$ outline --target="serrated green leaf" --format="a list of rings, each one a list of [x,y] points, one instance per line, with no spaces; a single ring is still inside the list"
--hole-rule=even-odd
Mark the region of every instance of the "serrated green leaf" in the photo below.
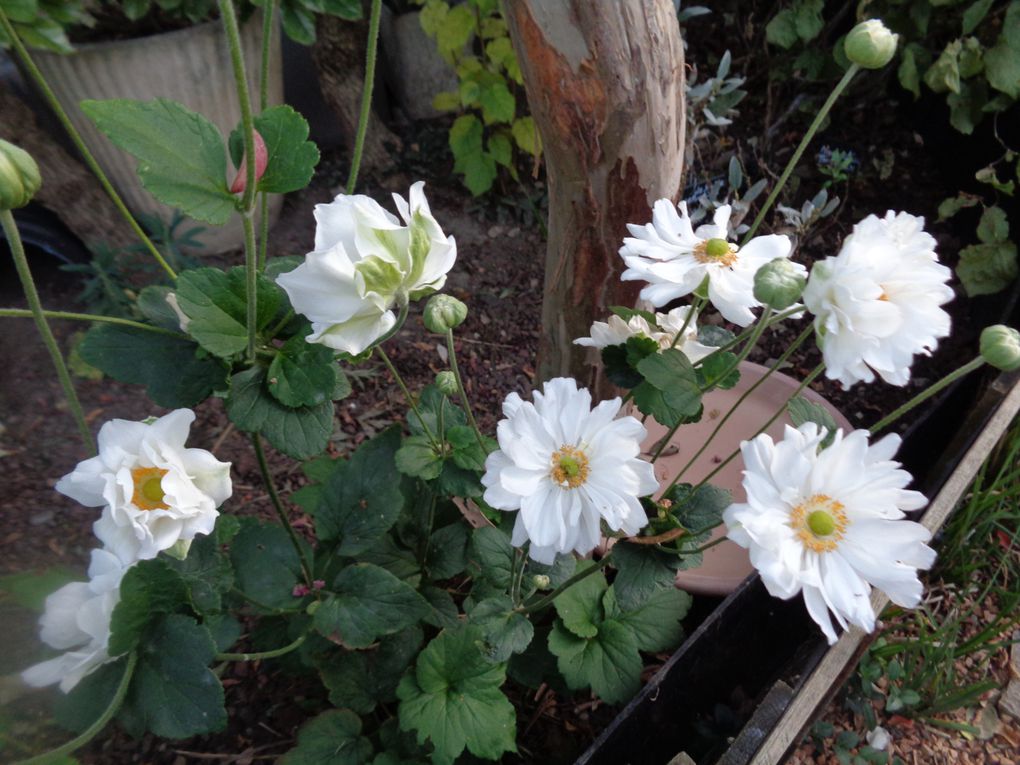
[[[813,422],[827,433],[819,448],[827,448],[834,440],[838,425],[829,411],[819,404],[812,402],[800,395],[787,402],[787,409],[794,426],[799,427],[806,422]]]
[[[251,433],[260,433],[278,450],[296,459],[303,459],[318,455],[325,450],[333,429],[334,410],[332,401],[326,401],[313,407],[287,407],[275,399],[267,390],[267,374],[264,368],[254,367],[232,376],[230,393],[227,399],[226,406],[228,416],[240,430]]]
[[[314,406],[333,400],[338,378],[338,370],[332,350],[325,346],[307,343],[302,336],[293,336],[281,347],[269,367],[267,385],[269,392],[281,403],[289,407]]]
[[[977,228],[977,236],[984,244],[996,244],[1006,242],[1009,236],[1009,224],[1006,212],[998,206],[992,206],[986,208],[983,212]]]
[[[104,101],[84,100],[80,105],[82,110],[112,142],[138,159],[138,174],[144,187],[160,201],[192,217],[214,225],[223,225],[236,210],[234,197],[227,189],[225,155],[222,136],[209,120],[177,103],[166,99],[143,101],[116,99]]]
[[[347,709],[332,709],[321,714],[303,725],[298,734],[297,746],[285,754],[279,761],[280,765],[365,765],[373,755],[373,747],[370,741],[361,735],[362,723],[357,714]]]
[[[270,108],[254,118],[254,126],[265,142],[268,160],[265,172],[257,184],[258,191],[279,194],[287,193],[303,189],[309,184],[320,156],[317,146],[308,140],[309,128],[307,121],[290,106],[282,105]],[[235,167],[239,164],[243,151],[243,139],[239,127],[230,134],[229,145]]]
[[[454,628],[460,624],[458,608],[450,593],[446,590],[430,585],[426,585],[421,588],[420,592],[429,604],[432,610],[424,620],[428,624],[440,628]]]
[[[455,465],[466,470],[484,471],[487,454],[499,447],[495,440],[482,436],[482,442],[487,448],[483,449],[479,444],[477,436],[473,428],[465,425],[455,425],[447,429],[445,437],[452,450],[451,457]]]
[[[541,152],[541,140],[535,123],[533,118],[529,116],[524,116],[514,120],[511,126],[511,131],[516,145],[522,150],[533,157],[538,156]]]
[[[468,626],[454,631],[444,631],[427,646],[418,657],[414,672],[405,676],[398,688],[400,725],[402,729],[416,731],[419,744],[431,741],[437,754],[451,762],[467,748],[474,756],[497,760],[504,752],[515,752],[516,717],[513,706],[500,689],[505,679],[505,666],[488,662],[477,647],[483,635],[477,627]]]
[[[735,339],[734,334],[725,328],[712,325],[702,325],[698,330],[698,340],[701,344],[712,347],[720,347],[726,345]]]
[[[686,355],[678,349],[668,349],[661,353],[646,357],[636,365],[645,380],[633,390],[635,403],[642,413],[652,415],[662,426],[671,427],[690,418],[698,416],[701,409],[701,392],[694,369]]]
[[[458,117],[451,127],[449,135],[449,144],[455,159],[454,170],[464,176],[465,184],[474,195],[482,194],[490,188],[496,176],[496,164],[494,159],[485,153],[483,143],[483,127],[481,122],[476,116],[468,114]]]
[[[962,34],[969,35],[981,22],[987,14],[994,0],[975,0],[964,12],[961,18],[962,26]]]
[[[467,549],[469,538],[469,528],[462,520],[458,520],[435,531],[430,537],[425,567],[432,581],[438,581],[451,578],[462,572],[467,564]]]
[[[514,117],[516,104],[513,96],[502,77],[483,84],[479,92],[479,101],[482,108],[483,119],[486,125],[502,123],[511,123]]]
[[[621,608],[626,611],[636,608],[658,590],[673,589],[678,565],[677,556],[666,553],[657,549],[652,545],[639,545],[621,541],[616,543],[612,549],[611,563],[618,570],[613,585]]]
[[[501,529],[491,526],[484,526],[472,531],[469,553],[471,561],[478,570],[478,576],[505,590],[509,588],[514,555],[509,536]]]
[[[596,635],[604,618],[602,607],[602,596],[608,586],[605,577],[600,571],[583,579],[561,593],[554,601],[554,607],[565,628],[582,638],[589,638]],[[586,560],[577,566],[580,571],[596,564]]]
[[[984,55],[985,75],[989,84],[994,88],[1006,94],[1012,98],[1020,98],[1020,44],[1010,45],[1003,35],[995,46],[985,51]]]
[[[766,40],[770,43],[778,46],[786,50],[790,49],[799,39],[796,26],[796,18],[793,10],[784,8],[766,24]]]
[[[172,291],[169,287],[161,285],[149,285],[139,292],[136,305],[146,319],[155,325],[176,332],[181,331],[180,320],[167,301],[167,297]]]
[[[1002,290],[1018,277],[1018,257],[1016,244],[1008,241],[995,244],[984,244],[972,245],[961,250],[956,273],[969,297],[988,294],[994,294]]]
[[[361,714],[370,714],[379,703],[388,703],[396,700],[396,689],[403,674],[413,662],[422,647],[424,636],[420,627],[414,626],[380,640],[377,648],[367,651],[345,651],[333,653],[321,666],[321,678],[329,691],[330,701],[338,707],[347,707]]]
[[[427,437],[422,435],[413,435],[406,438],[394,456],[396,467],[401,473],[424,480],[432,480],[438,477],[443,469],[443,459],[435,450]]]
[[[678,644],[682,633],[680,622],[686,615],[693,601],[689,594],[673,587],[656,590],[636,608],[624,611],[615,619],[631,631],[639,650],[653,652],[670,650]]]
[[[192,606],[200,614],[210,614],[220,611],[222,606],[222,595],[232,587],[234,582],[233,571],[229,558],[219,549],[220,544],[216,534],[197,537],[193,542],[184,561],[167,556],[165,563],[179,575],[187,586]]]
[[[470,615],[470,621],[481,629],[484,642],[483,652],[490,662],[499,663],[507,661],[512,654],[524,652],[534,637],[534,627],[525,614],[515,612],[512,600],[505,595],[487,599],[476,605]]]
[[[233,540],[230,550],[230,558],[233,564],[238,589],[258,604],[270,608],[293,608],[299,601],[293,594],[293,587],[302,581],[302,572],[300,560],[287,533],[281,526],[274,524],[265,524],[246,518],[241,529]]]
[[[141,560],[125,573],[120,585],[120,599],[113,611],[110,624],[109,653],[115,656],[128,652],[136,646],[147,626],[160,615],[174,612],[188,606],[188,590],[182,577],[161,559]]]
[[[726,390],[733,388],[739,381],[740,375],[737,356],[730,352],[717,352],[705,358],[702,364],[696,368],[697,381],[701,388],[705,390],[716,388]]]
[[[557,665],[570,688],[576,690],[589,687],[606,703],[621,703],[629,699],[640,688],[640,677],[643,665],[635,639],[629,628],[617,621],[610,620],[600,625],[597,634],[587,639],[578,636],[565,628],[560,620],[555,622],[548,641],[549,650],[557,657]]]
[[[54,719],[61,727],[79,733],[84,731],[92,725],[109,706],[123,677],[127,661],[126,656],[101,666],[86,676],[68,693],[58,695],[54,704],[53,713]]]
[[[222,361],[206,354],[189,338],[158,334],[128,327],[104,324],[91,327],[78,347],[82,359],[112,378],[123,382],[145,385],[149,396],[156,404],[168,408],[193,407],[205,400],[215,391],[226,387],[228,369]]]

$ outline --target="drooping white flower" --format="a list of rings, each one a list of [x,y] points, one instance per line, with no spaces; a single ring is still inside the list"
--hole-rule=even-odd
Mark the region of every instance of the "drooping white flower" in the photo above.
[[[872,214],[856,225],[838,254],[814,265],[802,299],[815,318],[814,323],[829,379],[839,380],[846,389],[859,381],[872,382],[876,373],[893,385],[906,385],[910,376],[910,367],[916,354],[929,354],[950,331],[950,316],[940,307],[955,296],[948,284],[952,271],[937,262],[934,239],[923,230],[924,218],[889,211],[883,219]]]
[[[453,237],[447,237],[432,215],[423,191],[424,182],[417,182],[411,187],[408,200],[393,194],[400,219],[388,212],[372,199],[363,195],[339,195],[332,203],[316,205],[314,215],[317,222],[314,249],[297,268],[278,277],[277,282],[287,293],[294,309],[312,321],[312,333],[306,340],[353,354],[361,353],[393,327],[397,319],[392,309],[401,301],[414,300],[441,289],[456,258],[456,247]]]
[[[658,307],[695,291],[708,277],[708,298],[725,319],[741,326],[747,326],[755,319],[752,310],[762,304],[754,298],[754,274],[762,266],[775,259],[789,257],[792,248],[789,238],[783,235],[758,236],[741,248],[729,241],[729,222],[731,207],[725,204],[716,210],[712,223],[693,228],[685,202],[676,207],[667,199],[660,199],[654,204],[652,222],[643,226],[628,224],[631,236],[624,239],[620,253],[627,267],[620,279],[645,281],[649,283],[640,293],[641,297]]]
[[[98,435],[99,454],[78,464],[74,471],[59,480],[56,490],[87,506],[105,508],[93,528],[97,537],[123,561],[152,558],[180,542],[186,545],[197,535],[211,533],[218,515],[217,509],[231,494],[230,463],[218,461],[208,450],[184,447],[195,413],[189,409],[178,409],[158,419],[140,422],[115,419],[104,424]]]
[[[923,592],[915,570],[931,568],[936,553],[925,544],[932,536],[922,525],[904,519],[904,511],[917,509],[927,504],[924,495],[904,488],[912,479],[892,458],[901,443],[898,435],[888,435],[869,447],[867,430],[856,430],[845,436],[838,430],[832,445],[818,452],[826,433],[811,422],[796,429],[787,425],[783,441],[776,443],[765,433],[741,445],[745,467],[743,483],[748,502],[732,505],[723,513],[729,538],[749,550],[751,560],[771,595],[787,600],[802,591],[807,609],[832,644],[837,639],[829,615],[829,610],[844,629],[849,621],[867,631],[874,630],[875,616],[869,598],[872,585],[884,591],[898,606],[915,607]]]
[[[44,613],[40,619],[41,639],[52,648],[65,651],[62,655],[35,665],[22,672],[23,681],[34,687],[42,687],[58,683],[61,691],[69,692],[86,676],[111,659],[108,652],[111,616],[120,598],[120,582],[128,566],[109,550],[96,549],[92,551],[88,582],[71,582],[47,596]]]
[[[696,319],[692,319],[684,330],[684,325],[691,307],[682,306],[665,313],[655,313],[656,323],[654,327],[641,314],[636,314],[626,321],[618,315],[611,315],[607,322],[594,322],[590,328],[591,337],[574,339],[574,344],[601,349],[609,346],[623,344],[631,337],[644,337],[654,340],[662,350],[675,347],[684,352],[693,363],[716,350],[699,342]],[[675,339],[682,329],[684,334],[680,340]]]
[[[611,529],[635,535],[648,521],[638,498],[652,493],[659,487],[651,465],[638,457],[646,429],[633,417],[616,418],[622,404],[619,398],[599,403],[592,411],[590,393],[568,378],[557,378],[544,383],[543,392],[533,392],[534,403],[523,401],[517,393],[510,393],[503,403],[504,418],[496,428],[500,448],[488,456],[482,482],[486,489],[484,499],[493,507],[504,510],[519,510],[511,542],[518,547],[530,540],[530,556],[540,562],[551,563],[557,554],[574,551],[583,556],[595,548],[601,537],[600,524],[603,519]]]

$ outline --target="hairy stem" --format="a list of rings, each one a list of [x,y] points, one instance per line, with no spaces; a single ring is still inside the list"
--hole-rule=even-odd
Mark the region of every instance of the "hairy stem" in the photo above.
[[[366,49],[366,59],[364,85],[351,167],[346,186],[346,194],[352,194],[356,183],[363,152],[365,138],[367,131],[370,115],[375,72],[379,31],[382,7],[382,0],[372,0]]]
[[[178,338],[185,338],[184,334],[153,325],[122,318],[83,313],[43,310],[42,314],[45,318],[107,323],[121,325]],[[0,317],[15,318],[29,318],[35,316],[31,310],[22,309],[0,308]]]
[[[387,368],[396,381],[413,412],[417,418],[423,430],[434,448],[438,449],[440,445],[435,436],[424,419],[413,396],[411,394],[403,379],[398,372],[390,359],[380,345],[376,349]]]
[[[307,559],[304,548],[301,544],[288,517],[287,512],[280,498],[271,475],[265,455],[261,440],[261,436],[257,433],[252,433],[251,438],[261,474],[274,508],[281,522],[288,534],[291,542],[300,560],[303,574],[309,587],[313,587],[312,567]]]
[[[456,357],[453,330],[448,328],[446,335],[450,367],[455,379],[457,385],[459,396],[464,406],[468,421],[474,432],[478,444],[484,455],[487,451],[483,438],[472,411],[466,391],[459,369]]]
[[[520,613],[530,613],[541,610],[553,603],[560,594],[582,580],[606,567],[611,559],[612,550],[610,550],[597,562],[572,576],[548,595],[529,605],[520,607],[514,610]]]
[[[953,371],[931,386],[924,390],[869,428],[869,432],[873,435],[880,431],[921,403],[930,398],[957,380],[984,365],[984,359],[979,355],[966,364]]]
[[[301,646],[307,638],[307,633],[300,636],[290,644],[277,649],[267,651],[251,653],[217,653],[214,660],[221,661],[255,661],[280,657],[295,650]]]

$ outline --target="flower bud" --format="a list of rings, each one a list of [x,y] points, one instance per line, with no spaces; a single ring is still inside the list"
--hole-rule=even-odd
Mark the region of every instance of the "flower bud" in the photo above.
[[[756,300],[777,310],[784,310],[796,302],[803,292],[807,279],[804,267],[785,258],[777,258],[764,265],[755,273],[753,294]]]
[[[1020,368],[1020,333],[1015,329],[1000,324],[987,327],[982,331],[980,338],[980,354],[989,365],[1004,371],[1012,371]]]
[[[253,130],[255,162],[255,177],[256,183],[264,176],[268,163],[268,152],[264,141],[258,130]],[[236,176],[230,187],[230,193],[235,194],[245,192],[247,180],[247,157],[242,157]]]
[[[897,48],[898,36],[890,31],[880,19],[871,19],[857,24],[845,37],[844,50],[848,59],[863,68],[870,69],[878,69],[887,65],[892,59]]]
[[[37,164],[29,154],[20,148],[0,138],[0,210],[9,210],[26,206],[41,186],[41,178]]]
[[[444,395],[453,396],[458,393],[458,387],[456,382],[456,378],[453,372],[449,370],[440,371],[436,376],[435,381],[436,386]]]
[[[540,574],[535,574],[532,579],[533,584],[537,590],[545,590],[549,588],[551,584],[551,580],[548,575]]]
[[[456,328],[466,319],[468,307],[459,300],[449,295],[443,294],[437,294],[430,298],[425,307],[423,318],[426,328],[435,333],[444,334],[449,330]]]

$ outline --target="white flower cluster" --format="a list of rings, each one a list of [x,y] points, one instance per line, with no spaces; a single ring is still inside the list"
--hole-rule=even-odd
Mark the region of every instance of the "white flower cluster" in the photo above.
[[[58,481],[55,489],[88,507],[103,507],[102,514],[92,528],[104,548],[93,550],[88,583],[72,582],[48,596],[41,622],[43,642],[66,654],[29,668],[21,676],[29,685],[44,686],[59,682],[61,690],[68,692],[85,676],[112,658],[107,653],[112,612],[120,598],[120,582],[126,571],[138,561],[156,557],[161,551],[172,551],[183,556],[195,535],[212,533],[220,505],[231,496],[230,463],[218,461],[209,451],[184,447],[195,415],[190,409],[178,409],[162,417],[141,422],[114,420],[105,423],[98,434],[99,455],[79,463],[75,470]]]

